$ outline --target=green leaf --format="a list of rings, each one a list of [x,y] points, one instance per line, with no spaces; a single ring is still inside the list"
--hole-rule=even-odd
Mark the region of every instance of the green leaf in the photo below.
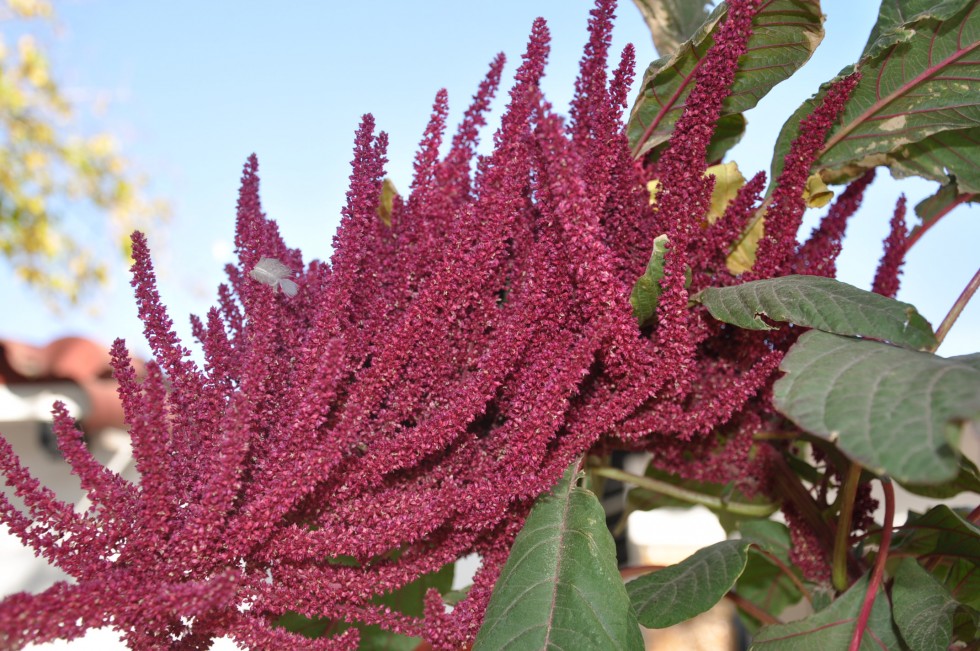
[[[606,528],[603,507],[592,493],[575,485],[576,467],[574,463],[551,493],[539,498],[516,540],[491,598],[482,627],[475,642],[474,651],[505,649],[516,651],[548,649],[559,650],[619,649],[643,651],[642,637],[617,567],[614,541]]]
[[[749,651],[824,651],[848,648],[868,586],[868,579],[865,575],[840,597],[823,610],[801,620],[787,624],[768,626],[760,630]],[[859,648],[863,651],[879,651],[905,648],[894,627],[888,599],[880,589],[876,596],[869,620]]]
[[[723,103],[722,116],[738,114],[751,108],[776,85],[790,76],[807,61],[823,37],[822,17],[818,0],[769,0],[753,18],[753,34],[748,43],[748,51],[741,57],[731,93]],[[692,89],[694,76],[705,54],[714,41],[714,36],[728,8],[722,3],[687,42],[671,56],[663,57],[651,63],[645,74],[639,97],[633,107],[627,129],[629,140],[637,156],[643,155],[667,140],[684,108],[686,99]]]
[[[676,51],[681,44],[689,39],[708,17],[711,0],[634,0],[649,28],[657,51],[660,56],[667,56]]]
[[[921,237],[921,232],[927,229],[957,206],[966,203],[971,203],[980,200],[980,193],[972,192],[961,192],[955,179],[939,188],[935,194],[921,201],[916,205],[915,211],[921,222],[914,226],[909,235],[910,242]]]
[[[964,492],[980,493],[980,471],[967,457],[960,457],[958,474],[950,481],[938,484],[925,484],[903,483],[903,488],[914,494],[935,499],[948,499]]]
[[[954,180],[963,193],[980,193],[980,127],[966,129],[942,131],[917,142],[903,146],[889,154],[888,163],[894,178],[917,176],[947,184]]]
[[[732,587],[745,568],[749,543],[743,540],[726,540],[702,549],[680,563],[640,577],[627,584],[629,597],[636,611],[639,622],[647,628],[664,628],[689,619],[708,610],[722,599]]]
[[[644,273],[636,282],[631,292],[630,301],[633,308],[633,313],[642,327],[655,316],[662,289],[660,283],[664,275],[665,256],[669,242],[667,235],[661,235],[655,238],[650,258]]]
[[[867,169],[880,165],[891,166],[895,175],[921,174],[943,181],[947,176],[940,168],[948,165],[950,174],[961,174],[970,186],[976,178],[975,145],[944,136],[931,137],[946,131],[960,131],[974,139],[972,128],[980,126],[980,20],[980,6],[969,0],[934,1],[931,8],[923,1],[888,0],[884,21],[857,67],[863,75],[837,123],[832,129],[814,167],[828,183],[839,183],[857,177]],[[777,179],[791,142],[797,136],[800,118],[811,112],[826,91],[827,83],[816,96],[806,101],[785,124],[776,144],[771,177]],[[895,24],[898,15],[909,18],[899,28]],[[836,79],[853,71],[849,66]]]
[[[705,305],[716,319],[747,329],[764,330],[774,329],[761,319],[760,314],[774,321],[788,322],[837,334],[875,338],[913,349],[927,349],[933,347],[936,341],[930,325],[912,305],[884,297],[829,278],[810,276],[792,275],[773,279],[755,281],[724,288],[708,288],[691,298]]]
[[[730,149],[740,142],[745,133],[747,126],[747,121],[742,113],[723,115],[717,122],[706,152],[706,160],[710,163],[722,160]],[[663,142],[647,152],[647,157],[653,160],[658,160],[669,144],[668,142]]]
[[[736,583],[735,592],[767,612],[777,616],[786,608],[799,602],[803,595],[790,578],[771,560],[751,547],[749,551],[748,560],[744,571]],[[743,540],[759,547],[779,559],[802,579],[798,569],[789,561],[791,542],[790,534],[786,525],[769,520],[757,520],[742,523],[739,529]],[[750,622],[756,627],[759,623],[754,621]]]
[[[950,440],[955,423],[980,416],[980,354],[949,358],[902,349],[877,342],[847,338],[811,330],[802,335],[785,357],[780,367],[786,374],[774,384],[773,405],[803,429],[837,444],[841,450],[873,472],[889,474],[901,483],[924,484],[941,484],[955,478],[959,469],[956,442]]]
[[[940,559],[933,574],[943,583],[957,601],[973,608],[980,608],[980,529],[955,511],[941,504],[922,515],[910,513],[908,521],[894,537],[892,546],[895,553],[900,555]]]
[[[874,56],[897,43],[909,40],[916,33],[911,26],[924,19],[947,20],[974,0],[887,0],[882,2],[879,11],[879,16],[862,54],[864,56]]]
[[[946,651],[951,640],[953,631],[953,616],[957,605],[943,585],[913,559],[905,559],[899,566],[895,576],[891,595],[895,621],[904,640],[912,651]]]

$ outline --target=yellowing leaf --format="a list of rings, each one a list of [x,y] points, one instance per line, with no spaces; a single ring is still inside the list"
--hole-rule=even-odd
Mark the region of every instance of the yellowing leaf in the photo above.
[[[738,275],[750,270],[754,264],[758,243],[764,234],[764,216],[760,216],[752,223],[726,259],[726,266],[733,275]]]
[[[706,174],[715,177],[715,185],[712,192],[711,205],[707,218],[709,223],[714,223],[724,212],[728,204],[736,195],[738,191],[745,183],[745,179],[735,162],[729,162],[712,166],[706,170]],[[656,204],[656,195],[660,185],[659,180],[653,179],[647,183],[647,189],[650,194],[650,205]]]
[[[813,173],[807,180],[804,190],[803,196],[808,207],[813,208],[818,208],[826,206],[834,196],[834,192],[827,187],[819,173]]]
[[[712,192],[710,209],[708,215],[708,222],[713,223],[723,215],[727,206],[735,197],[741,187],[745,184],[746,180],[738,168],[737,163],[729,162],[709,167],[705,174],[715,177],[715,184]]]
[[[398,196],[398,192],[390,178],[386,177],[383,181],[380,200],[377,211],[379,217],[385,225],[390,227],[392,222],[392,214],[394,203],[394,199]]]

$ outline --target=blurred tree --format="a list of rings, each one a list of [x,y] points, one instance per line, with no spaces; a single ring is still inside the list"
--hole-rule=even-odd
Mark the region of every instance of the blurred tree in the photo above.
[[[44,297],[51,306],[78,303],[83,294],[106,280],[109,258],[93,249],[91,233],[105,233],[97,239],[114,242],[121,257],[128,257],[130,231],[163,218],[168,213],[165,203],[144,198],[141,180],[117,150],[116,142],[110,134],[79,135],[73,107],[52,77],[45,54],[30,34],[22,34],[11,44],[0,33],[0,254],[8,260],[15,274]],[[47,22],[55,20],[52,4],[47,0],[0,0],[0,21],[32,19]],[[106,222],[84,225],[84,236],[70,232],[80,230],[68,217],[72,212],[93,213],[106,216]]]

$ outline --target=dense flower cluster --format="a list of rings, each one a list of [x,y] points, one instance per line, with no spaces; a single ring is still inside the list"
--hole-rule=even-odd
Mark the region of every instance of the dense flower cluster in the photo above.
[[[713,322],[687,302],[693,290],[738,282],[725,268],[725,257],[751,218],[766,209],[767,229],[752,278],[804,271],[831,275],[845,224],[870,178],[847,189],[811,241],[797,249],[795,234],[803,211],[802,186],[826,133],[855,83],[854,76],[836,84],[804,126],[769,204],[761,205],[764,174],[746,184],[718,222],[705,222],[713,181],[705,175],[707,146],[746,44],[759,0],[730,0],[726,20],[701,65],[673,140],[653,170],[631,158],[621,123],[634,62],[628,47],[610,79],[606,71],[614,1],[597,0],[569,120],[557,116],[538,90],[549,48],[548,27],[537,20],[490,155],[476,156],[477,137],[505,61],[498,57],[442,157],[448,97],[439,92],[415,162],[410,194],[379,215],[387,138],[366,115],[356,135],[350,187],[330,264],[304,261],[261,210],[256,158],[244,166],[236,227],[237,265],[229,266],[217,307],[192,325],[204,352],[203,368],[191,360],[160,300],[145,238],[134,234],[133,286],[154,360],[137,380],[122,340],[113,345],[113,358],[141,482],[132,486],[93,461],[64,409],[55,416],[59,442],[94,504],[84,515],[59,502],[24,471],[0,439],[0,470],[24,501],[30,518],[0,500],[0,517],[21,539],[76,578],[37,595],[18,594],[0,603],[0,647],[77,636],[92,627],[112,626],[135,648],[203,648],[223,634],[251,648],[355,649],[357,629],[312,640],[275,625],[282,613],[376,625],[451,649],[473,639],[509,547],[537,496],[554,484],[565,469],[596,445],[652,450],[659,464],[685,476],[718,481],[745,480],[764,491],[764,454],[750,455],[751,437],[769,415],[765,390],[790,339],[744,332]],[[420,619],[382,607],[376,599],[475,551],[483,562],[467,597],[450,610],[433,590]],[[631,313],[630,290],[645,266],[655,235],[670,238],[656,321],[641,328]],[[643,185],[652,174],[661,184],[653,207]]]

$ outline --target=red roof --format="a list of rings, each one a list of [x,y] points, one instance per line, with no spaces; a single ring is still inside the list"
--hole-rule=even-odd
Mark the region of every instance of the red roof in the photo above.
[[[65,337],[51,342],[41,347],[0,338],[0,384],[21,385],[69,381],[76,383],[87,397],[88,404],[84,405],[80,421],[86,431],[93,432],[106,427],[124,427],[123,411],[117,392],[118,383],[113,379],[109,353],[107,347],[89,339],[78,337]],[[142,375],[143,363],[138,360],[132,360],[138,374]]]

